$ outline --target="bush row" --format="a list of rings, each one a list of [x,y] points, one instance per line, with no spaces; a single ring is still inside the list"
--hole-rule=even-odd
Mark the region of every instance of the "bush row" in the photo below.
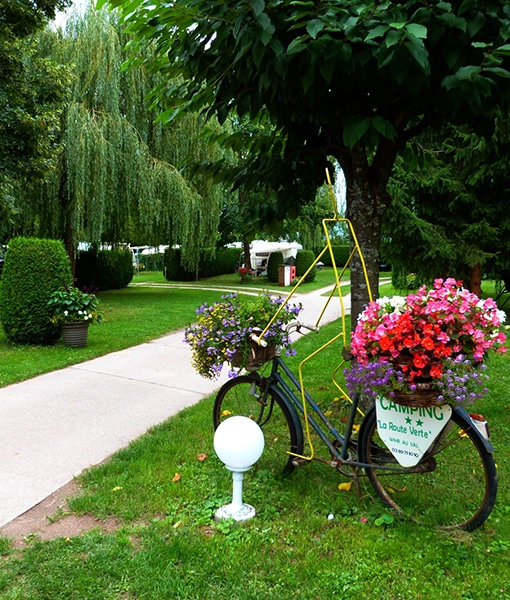
[[[332,245],[333,253],[337,268],[342,269],[345,264],[349,258],[350,254],[350,249],[349,245]],[[330,267],[333,266],[331,257],[329,252],[326,252],[322,259],[323,264]]]
[[[134,272],[132,253],[130,250],[119,249],[111,250],[98,250],[93,249],[80,252],[77,258],[75,272],[76,286],[82,289],[92,287],[102,290],[121,289],[125,287],[131,282]]]
[[[202,251],[198,268],[198,272],[188,270],[181,266],[181,250],[169,248],[165,250],[164,261],[164,272],[165,276],[168,281],[193,281],[199,278],[204,278],[236,272],[238,266],[240,254],[239,249],[231,248],[220,248],[215,251],[208,249]]]

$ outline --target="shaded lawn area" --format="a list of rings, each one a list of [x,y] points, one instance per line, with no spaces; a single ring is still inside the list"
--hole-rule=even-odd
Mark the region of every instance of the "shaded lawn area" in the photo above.
[[[472,533],[435,531],[396,518],[381,525],[379,519],[387,511],[368,486],[363,485],[363,500],[353,491],[340,491],[338,485],[347,479],[328,466],[315,462],[299,468],[288,478],[282,478],[267,470],[252,470],[246,477],[244,500],[256,507],[257,517],[244,525],[213,521],[216,508],[230,501],[231,478],[212,450],[212,396],[154,428],[99,467],[92,468],[81,477],[82,494],[69,503],[75,513],[92,513],[100,519],[114,516],[121,528],[112,534],[99,528],[79,537],[42,542],[31,538],[23,551],[12,550],[7,540],[0,542],[4,555],[0,577],[0,598],[120,600],[204,599],[275,600],[294,598],[310,600],[364,598],[383,600],[448,600],[509,599],[510,521],[510,400],[510,356],[492,356],[489,361],[490,395],[471,410],[484,413],[489,421],[498,464],[499,490],[497,505],[484,527]],[[323,405],[335,402],[336,393],[327,376],[338,362],[336,348],[317,357],[317,362],[305,373],[305,383]],[[338,332],[337,322],[299,341],[297,361]]]

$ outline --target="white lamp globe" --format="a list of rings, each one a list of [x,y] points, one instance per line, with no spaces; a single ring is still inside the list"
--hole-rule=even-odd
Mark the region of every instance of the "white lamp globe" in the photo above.
[[[227,419],[220,424],[216,430],[214,437],[214,448],[217,455],[229,470],[241,472],[248,470],[252,465],[256,463],[262,454],[264,447],[264,437],[261,429],[257,423],[247,417],[241,416],[234,416]]]

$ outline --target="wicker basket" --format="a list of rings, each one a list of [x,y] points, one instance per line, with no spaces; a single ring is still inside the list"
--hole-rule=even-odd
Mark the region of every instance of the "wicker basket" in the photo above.
[[[248,371],[252,372],[256,371],[264,364],[274,359],[276,347],[272,345],[264,347],[251,342],[249,351],[246,358],[243,351],[239,350],[234,354],[231,360],[232,367],[243,367]]]
[[[444,403],[438,401],[437,396],[437,390],[432,389],[432,384],[428,382],[423,383],[417,383],[415,391],[406,392],[406,391],[395,390],[392,399],[392,401],[398,404],[414,407],[423,407],[438,406]]]

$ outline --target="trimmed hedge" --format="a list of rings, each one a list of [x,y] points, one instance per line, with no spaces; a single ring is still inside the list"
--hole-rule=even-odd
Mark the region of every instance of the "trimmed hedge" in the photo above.
[[[295,265],[296,267],[296,277],[302,277],[313,263],[315,260],[315,256],[313,251],[307,250],[302,250],[297,252]],[[313,282],[316,277],[317,267],[316,269],[316,265],[309,273],[304,281],[306,283]]]
[[[350,249],[349,245],[332,245],[333,252],[337,268],[342,269],[347,262],[349,258],[350,254]],[[326,252],[322,259],[321,259],[325,266],[332,266],[332,262],[331,257],[329,252]]]
[[[72,278],[68,256],[62,243],[56,240],[18,237],[11,240],[6,254],[0,293],[0,316],[7,339],[11,342],[26,344],[52,344],[58,339],[59,333],[58,327],[50,322],[50,309],[47,304],[52,293],[67,285],[72,286]]]
[[[274,283],[278,283],[279,275],[279,266],[284,264],[284,257],[282,251],[275,251],[270,254],[268,259],[267,270],[267,277],[269,282]]]
[[[219,248],[214,251],[206,249],[201,254],[198,271],[198,277],[196,272],[184,269],[181,264],[181,250],[169,248],[165,250],[164,261],[164,269],[165,278],[169,281],[192,281],[224,274],[235,273],[237,268],[240,254],[239,249],[233,248]]]
[[[75,274],[76,282],[76,286],[82,289],[92,287],[98,288],[102,290],[121,289],[126,287],[132,280],[134,273],[132,254],[130,250],[119,249],[109,250],[97,250],[92,249],[80,253],[76,261]]]

